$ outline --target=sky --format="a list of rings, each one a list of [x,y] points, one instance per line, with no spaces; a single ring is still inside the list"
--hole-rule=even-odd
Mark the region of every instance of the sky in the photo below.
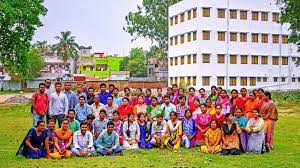
[[[45,0],[44,4],[48,11],[46,16],[41,17],[41,21],[43,22],[43,27],[38,28],[33,39],[33,42],[46,40],[50,44],[56,43],[55,36],[60,34],[61,31],[71,30],[73,36],[76,36],[76,41],[79,45],[88,46],[92,46],[92,52],[97,52],[101,51],[109,55],[116,54],[125,56],[129,54],[131,48],[140,47],[148,50],[151,43],[149,40],[143,39],[138,39],[137,41],[131,42],[132,37],[122,29],[126,24],[125,16],[131,11],[137,11],[137,4],[141,4],[142,0]]]

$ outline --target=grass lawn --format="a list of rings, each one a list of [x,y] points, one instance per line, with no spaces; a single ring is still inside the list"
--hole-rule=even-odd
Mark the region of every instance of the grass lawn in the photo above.
[[[23,138],[32,124],[32,120],[29,106],[22,105],[16,106],[0,106],[0,123],[3,124],[0,130],[0,167],[61,167],[59,166],[68,167],[300,167],[300,131],[299,127],[300,117],[300,108],[298,107],[284,104],[279,106],[280,117],[276,124],[275,135],[275,150],[270,153],[258,155],[224,156],[198,153],[197,149],[188,150],[181,149],[175,153],[166,149],[139,150],[131,151],[124,151],[124,156],[87,158],[80,158],[76,157],[66,160],[49,160],[45,159],[37,160],[28,160],[22,157],[16,157],[15,154]]]

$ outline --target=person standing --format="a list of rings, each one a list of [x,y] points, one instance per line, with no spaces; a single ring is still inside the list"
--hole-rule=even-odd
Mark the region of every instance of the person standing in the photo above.
[[[161,108],[163,108],[164,119],[167,121],[170,120],[170,113],[173,111],[177,113],[176,106],[172,103],[170,99],[172,97],[168,96],[165,96],[165,103],[161,105]]]
[[[92,105],[94,103],[94,99],[95,95],[94,92],[94,88],[90,87],[88,88],[87,103],[88,105]]]
[[[56,124],[56,119],[58,122],[60,128],[61,126],[61,122],[65,114],[66,116],[68,112],[68,100],[67,96],[63,93],[62,92],[62,84],[59,82],[58,81],[55,85],[55,92],[51,94],[50,98],[49,107],[49,112],[50,118],[54,120]]]
[[[110,97],[110,93],[106,92],[106,84],[105,83],[101,83],[100,86],[100,93],[98,93],[99,98],[101,103],[105,105],[107,104],[107,99],[109,95]]]
[[[76,86],[76,96],[75,101],[76,99],[75,103],[75,107],[79,102],[79,98],[80,96],[84,96],[85,98],[85,102],[87,102],[87,97],[86,93],[82,92],[81,84],[78,83]]]
[[[68,111],[68,115],[69,121],[70,121],[69,126],[68,128],[74,132],[78,131],[80,129],[80,125],[79,121],[75,119],[76,115],[75,110],[71,109]]]
[[[48,106],[49,102],[49,98],[47,94],[45,92],[45,85],[44,83],[40,83],[39,86],[39,92],[32,95],[32,104],[33,122],[33,126],[36,126],[37,122],[41,120],[44,121],[45,121],[45,116],[47,113]]]
[[[118,109],[118,106],[117,105],[113,103],[113,96],[109,95],[107,98],[107,103],[104,107],[105,111],[106,111],[107,119],[112,120],[113,118],[113,112]]]
[[[179,102],[176,106],[176,109],[178,114],[178,118],[181,122],[184,118],[185,114],[185,112],[188,108],[188,106],[186,104],[186,97],[184,96],[180,96],[179,98]]]
[[[68,100],[69,109],[74,109],[76,105],[77,99],[76,101],[76,96],[75,91],[74,93],[71,89],[71,84],[70,82],[66,82],[64,85],[64,89],[63,93],[67,96]]]
[[[47,79],[43,82],[45,82],[45,92],[48,96],[49,98],[51,94],[51,93],[55,92],[55,90],[52,86],[51,88],[51,80],[49,79]]]
[[[98,137],[104,129],[106,129],[107,124],[108,120],[106,118],[106,111],[103,109],[101,109],[100,112],[99,117],[94,120],[92,124],[93,126],[93,133],[95,137],[96,140]]]
[[[119,89],[118,88],[114,88],[113,92],[112,96],[113,94],[113,103],[117,105],[118,106],[120,106],[122,103],[122,97],[119,97]]]
[[[89,105],[85,103],[85,98],[84,96],[80,96],[79,99],[79,104],[76,105],[74,111],[75,109],[77,121],[78,120],[80,123],[86,120],[87,119],[87,115],[90,114],[91,114],[91,109]]]
[[[100,104],[100,100],[98,96],[95,96],[94,98],[94,102],[91,106],[91,113],[96,117],[94,118],[98,118],[99,116],[100,111],[101,109],[105,109],[105,105],[101,103]]]

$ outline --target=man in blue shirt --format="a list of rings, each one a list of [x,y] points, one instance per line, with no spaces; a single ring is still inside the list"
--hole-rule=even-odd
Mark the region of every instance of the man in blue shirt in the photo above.
[[[110,93],[106,92],[106,84],[105,83],[101,83],[100,86],[100,93],[98,95],[101,103],[105,105],[107,104],[107,97],[110,96]]]
[[[77,96],[76,98],[76,93],[71,90],[71,84],[70,82],[66,82],[64,85],[64,89],[63,93],[67,96],[68,100],[69,109],[74,109],[76,105],[77,99],[76,101]]]
[[[77,119],[80,123],[86,120],[87,119],[87,115],[90,114],[91,114],[91,109],[89,105],[85,103],[85,98],[84,96],[80,96],[79,98],[79,102],[75,107],[76,117]]]
[[[122,155],[122,148],[119,143],[119,137],[118,133],[114,131],[114,123],[113,121],[109,121],[107,124],[107,129],[103,130],[102,132],[97,139],[97,140],[95,143],[95,145],[97,149],[96,151],[102,155],[104,156],[105,155],[109,156],[118,154]]]

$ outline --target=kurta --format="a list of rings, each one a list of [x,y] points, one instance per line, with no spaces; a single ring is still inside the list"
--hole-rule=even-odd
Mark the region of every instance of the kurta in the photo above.
[[[257,120],[256,120],[253,118],[251,118],[248,122],[247,127],[246,125],[246,130],[250,131],[251,127],[252,128],[254,132],[251,132],[248,141],[247,152],[250,153],[254,153],[258,154],[262,153],[263,146],[265,137],[263,129],[264,124],[264,120],[261,118],[260,118]]]

